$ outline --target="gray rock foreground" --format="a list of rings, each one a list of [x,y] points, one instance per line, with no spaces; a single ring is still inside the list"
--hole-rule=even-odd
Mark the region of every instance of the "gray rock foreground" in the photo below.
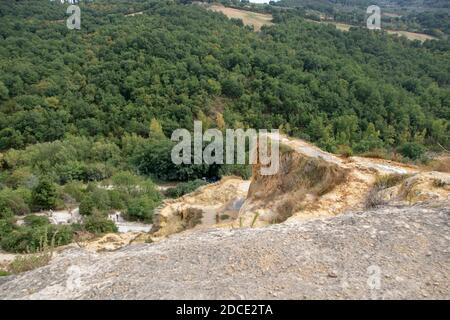
[[[132,245],[115,252],[103,253],[93,253],[80,249],[68,249],[52,261],[50,265],[14,277],[0,278],[0,299],[7,299],[450,299],[450,245],[449,206],[438,208],[422,206],[408,207],[385,207],[361,213],[353,212],[330,218],[280,224],[262,228],[229,230],[217,229],[187,232],[173,236],[158,243]]]

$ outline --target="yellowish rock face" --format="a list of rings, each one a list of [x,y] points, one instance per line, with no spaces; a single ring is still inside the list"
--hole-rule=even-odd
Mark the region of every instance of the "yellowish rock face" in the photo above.
[[[171,234],[191,229],[218,227],[236,228],[261,226],[293,220],[302,220],[320,217],[334,216],[352,210],[361,210],[371,205],[369,200],[374,200],[375,205],[392,203],[399,204],[411,204],[430,201],[448,201],[450,174],[431,171],[412,165],[387,160],[362,157],[341,157],[324,151],[302,140],[280,136],[280,169],[276,175],[264,176],[260,174],[260,164],[254,164],[252,177],[249,182],[236,177],[227,177],[216,183],[205,186],[178,199],[167,201],[157,214],[152,232],[152,239],[156,240]],[[388,179],[397,176],[395,184],[379,188],[379,179]]]

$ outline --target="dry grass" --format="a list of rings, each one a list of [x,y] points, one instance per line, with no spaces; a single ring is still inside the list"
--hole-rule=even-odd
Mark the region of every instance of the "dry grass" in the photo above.
[[[283,143],[280,143],[279,146],[280,154],[282,155],[288,153],[294,152],[295,150],[291,147]],[[269,150],[271,143],[271,142],[269,139],[268,148]]]
[[[49,242],[46,232],[43,236],[40,241],[39,248],[36,253],[29,254],[16,256],[13,261],[8,265],[8,271],[14,274],[30,271],[48,264],[52,258],[55,246],[55,240],[57,233],[53,234],[51,241]]]
[[[405,31],[389,30],[384,30],[388,32],[387,33],[400,36],[403,36],[410,40],[417,40],[421,41],[437,39],[438,38],[425,34]],[[352,26],[353,25],[338,22],[330,21],[322,21],[320,22],[312,20],[307,20],[309,21],[319,23],[324,23],[331,24],[335,25],[338,30],[345,31],[349,31]]]
[[[301,208],[301,202],[303,199],[305,195],[304,194],[299,197],[291,198],[284,201],[277,207],[277,214],[276,218],[271,222],[273,223],[281,223],[285,221]]]
[[[383,16],[398,18],[402,16],[401,15],[394,13],[390,13],[387,12],[383,13]]]
[[[12,261],[8,267],[11,273],[16,274],[32,270],[47,265],[50,261],[52,256],[51,252],[43,252],[34,254],[22,256],[18,256]]]
[[[201,209],[193,208],[188,208],[184,210],[183,209],[182,216],[183,222],[183,226],[184,230],[193,228],[197,225],[201,223],[203,216],[203,212]]]
[[[300,198],[301,194],[313,194],[319,196],[323,195],[331,191],[338,185],[346,181],[347,175],[347,170],[318,158],[308,157],[304,157],[296,153],[287,152],[280,155],[280,169],[278,174],[269,176],[259,176],[253,181],[254,189],[262,191],[254,194],[250,191],[249,197],[253,197],[256,199],[264,199],[264,201],[269,202],[283,194],[290,193]],[[278,191],[268,193],[264,190],[276,190]]]
[[[353,151],[352,150],[349,146],[345,145],[338,145],[336,152],[336,154],[337,154],[342,157],[347,158],[351,157],[353,155]]]
[[[259,31],[263,25],[272,25],[272,19],[273,19],[271,14],[265,14],[257,13],[249,11],[232,8],[225,7],[221,5],[215,5],[208,6],[208,9],[217,12],[221,12],[227,16],[228,18],[241,19],[245,25],[249,25],[253,26],[255,31]]]
[[[410,177],[410,175],[400,174],[388,174],[390,175],[385,175],[377,176],[376,180],[374,184],[374,188],[380,190],[389,188],[399,184],[405,180],[406,179]]]
[[[286,220],[305,206],[304,201],[306,196],[319,197],[332,191],[333,189],[347,180],[348,171],[336,165],[317,158],[302,156],[296,153],[284,154],[281,156],[280,169],[279,174],[272,176],[262,176],[253,182],[255,189],[262,190],[257,194],[249,196],[255,199],[260,199],[267,203],[269,203],[275,199],[279,199],[279,204],[276,209],[276,217],[274,217],[272,223],[279,223]],[[283,201],[279,197],[284,197]]]
[[[405,160],[400,153],[388,152],[386,150],[380,149],[373,149],[373,150],[362,153],[357,155],[359,156],[367,158],[378,159],[389,160],[397,162],[405,162]]]
[[[390,34],[394,34],[399,36],[403,36],[410,40],[417,40],[421,41],[438,39],[432,36],[420,33],[409,32],[407,31],[402,31],[388,30],[386,31]]]
[[[384,150],[380,149],[373,149],[373,150],[365,152],[361,154],[359,154],[359,156],[368,158],[383,159],[387,160],[391,160],[391,158],[389,154]]]
[[[337,166],[326,162],[311,158],[309,159],[305,159],[301,163],[300,168],[303,172],[300,174],[301,178],[300,182],[308,189],[313,193],[319,196],[323,195],[331,191],[338,185],[342,183],[346,180],[346,172]]]
[[[365,207],[368,209],[375,208],[382,205],[386,204],[384,200],[382,198],[379,193],[379,190],[372,188],[369,192],[366,197],[365,203]]]
[[[324,20],[326,21],[319,21],[307,19],[310,22],[324,24],[330,24],[335,25],[338,30],[345,31],[349,31],[352,26],[352,25],[347,24],[338,22],[330,21]]]
[[[450,173],[450,156],[444,156],[433,160],[428,164],[427,168],[428,170],[441,172]]]
[[[335,22],[336,23],[332,23],[335,25],[338,30],[345,31],[349,31],[352,26],[348,24]]]
[[[383,175],[377,176],[373,186],[366,196],[365,204],[366,208],[374,208],[386,204],[381,195],[380,191],[397,185],[401,183],[406,179],[410,177],[410,175],[394,174],[390,174],[388,175]]]
[[[447,181],[438,179],[434,179],[433,182],[433,186],[437,188],[444,188],[448,185]]]

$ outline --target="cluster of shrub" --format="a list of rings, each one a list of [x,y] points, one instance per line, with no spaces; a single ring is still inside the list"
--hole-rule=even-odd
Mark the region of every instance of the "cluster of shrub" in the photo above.
[[[166,190],[165,195],[171,198],[177,198],[194,191],[195,190],[204,185],[208,183],[204,180],[198,179],[195,180],[181,183],[176,186],[177,187],[170,188]]]
[[[251,175],[250,166],[224,165],[174,165],[169,157],[174,143],[165,136],[158,121],[153,120],[150,130],[150,137],[146,138],[135,135],[124,135],[120,140],[114,141],[84,137],[67,136],[64,140],[31,145],[21,150],[11,149],[0,155],[0,219],[10,232],[3,232],[0,238],[0,247],[9,251],[35,250],[44,230],[52,237],[58,230],[57,244],[64,244],[71,241],[71,234],[79,230],[80,226],[65,227],[28,225],[17,226],[14,222],[17,218],[44,210],[61,210],[78,206],[80,214],[84,217],[83,230],[94,233],[100,233],[116,230],[107,218],[110,212],[120,211],[125,219],[133,221],[152,222],[154,209],[160,204],[163,196],[155,187],[151,179],[170,181],[187,181],[167,191],[167,197],[177,197],[194,190],[199,186],[206,183],[202,178],[220,177],[224,175],[239,175],[247,178]]]
[[[151,181],[137,176],[129,172],[121,171],[101,183],[92,183],[85,184],[79,181],[72,181],[62,186],[55,184],[47,177],[38,178],[39,182],[33,188],[20,187],[16,189],[4,188],[0,190],[0,248],[7,251],[16,252],[34,252],[40,248],[43,243],[52,242],[55,246],[69,244],[78,232],[82,231],[91,233],[96,235],[110,232],[117,232],[117,227],[107,216],[110,211],[120,210],[126,219],[151,222],[154,208],[161,202],[161,196]],[[68,207],[73,207],[79,204],[79,212],[83,217],[82,222],[69,225],[52,225],[47,217],[29,214],[40,210],[61,209]],[[24,224],[17,225],[17,220],[23,217]]]
[[[29,215],[24,218],[24,223],[18,226],[14,218],[0,219],[0,248],[6,251],[21,253],[32,253],[40,251],[46,246],[59,246],[68,244],[72,242],[79,232],[88,232],[97,235],[112,232],[117,232],[117,228],[113,221],[107,219],[101,215],[95,215],[88,217],[81,223],[76,223],[69,225],[52,225],[47,216],[33,215]]]

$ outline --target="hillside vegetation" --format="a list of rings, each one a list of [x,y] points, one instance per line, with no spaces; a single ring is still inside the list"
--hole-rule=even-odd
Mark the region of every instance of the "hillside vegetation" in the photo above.
[[[162,199],[149,178],[165,180],[189,180],[205,177],[219,177],[226,174],[248,175],[247,167],[210,165],[176,166],[169,160],[172,143],[168,138],[175,128],[192,129],[194,119],[202,120],[204,128],[213,127],[223,129],[227,127],[280,128],[284,133],[309,140],[330,151],[340,153],[399,152],[407,159],[421,159],[427,149],[449,148],[450,90],[450,48],[448,40],[413,42],[365,29],[353,29],[344,33],[332,27],[309,22],[293,12],[274,13],[274,25],[262,27],[259,33],[240,22],[198,6],[169,1],[97,1],[80,4],[82,15],[81,30],[68,30],[65,22],[67,5],[45,0],[0,2],[0,216],[5,221],[0,236],[13,241],[4,246],[25,251],[32,241],[35,248],[39,239],[33,236],[34,225],[15,230],[11,218],[40,210],[61,208],[70,203],[80,204],[87,216],[104,217],[109,210],[124,210],[128,219],[151,221],[153,210]],[[98,187],[99,182],[115,186],[117,190],[107,190]]]
[[[274,6],[284,8],[300,8],[302,13],[314,18],[325,18],[354,25],[364,26],[368,16],[366,13],[367,8],[372,5],[376,5],[380,7],[382,15],[382,25],[384,29],[389,29],[412,32],[421,32],[434,37],[445,38],[450,35],[450,2],[442,0],[363,0],[283,0],[273,3]]]

